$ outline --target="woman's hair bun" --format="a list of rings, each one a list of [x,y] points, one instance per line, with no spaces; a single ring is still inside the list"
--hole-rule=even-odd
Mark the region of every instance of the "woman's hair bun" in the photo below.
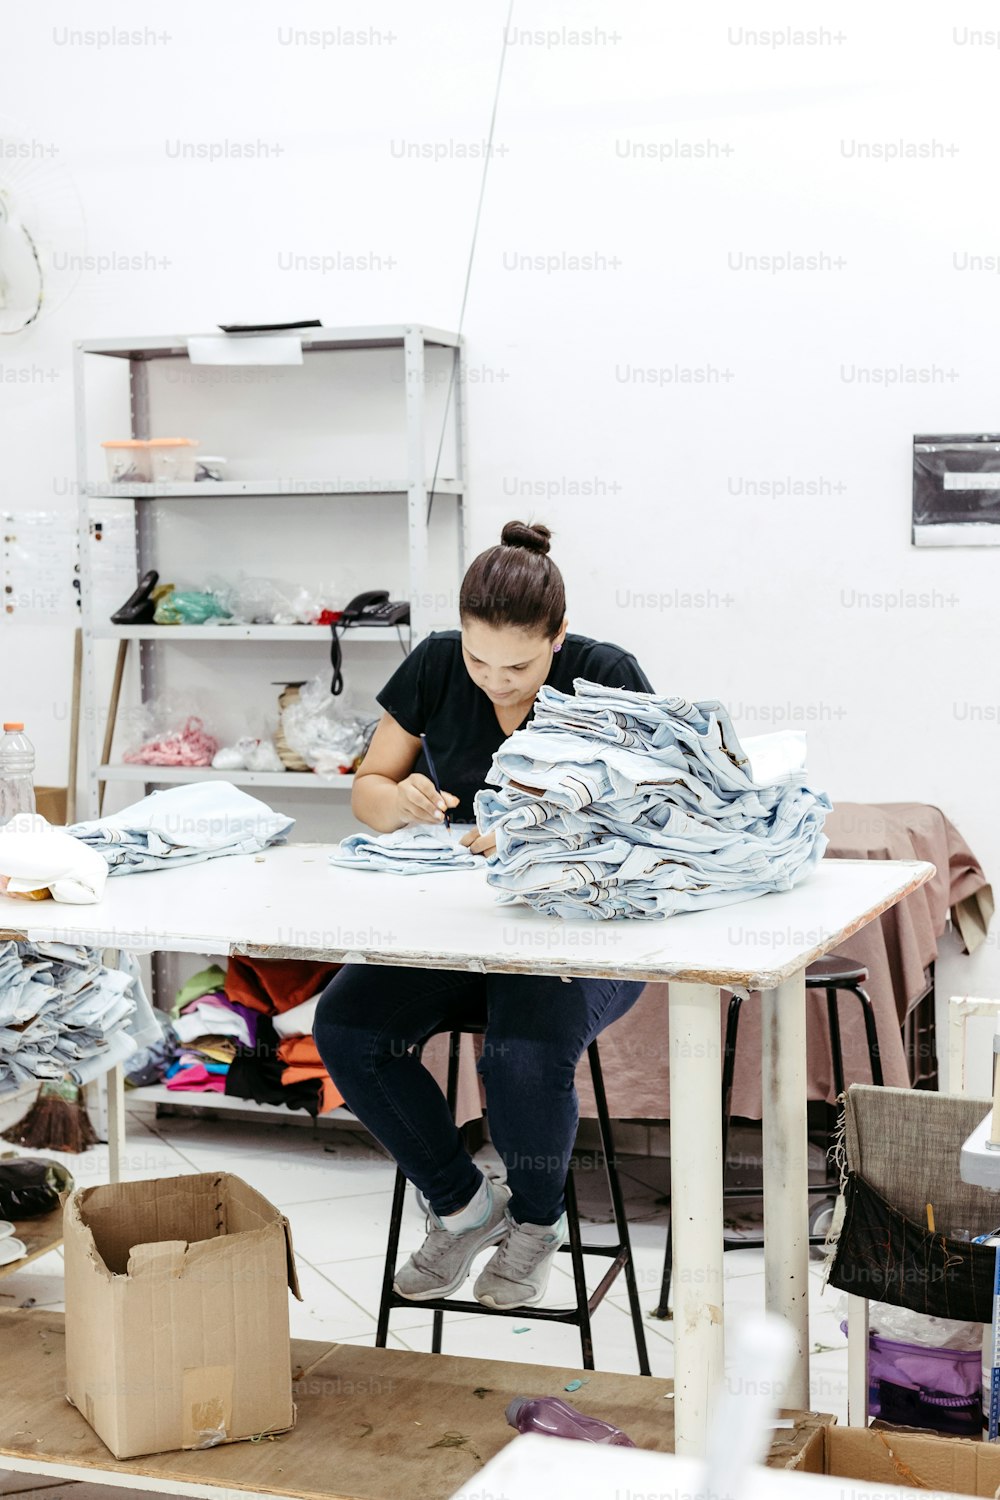
[[[549,528],[540,524],[529,525],[519,521],[510,521],[504,527],[501,534],[501,541],[504,545],[522,548],[544,555],[549,554],[551,534]]]

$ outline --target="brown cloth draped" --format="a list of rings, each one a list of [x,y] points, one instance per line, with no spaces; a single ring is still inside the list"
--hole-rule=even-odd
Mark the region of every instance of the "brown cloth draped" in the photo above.
[[[918,803],[861,804],[840,803],[825,823],[829,842],[826,858],[924,860],[934,864],[938,873],[931,881],[839,945],[837,952],[865,965],[869,972],[868,990],[875,1010],[885,1085],[910,1086],[899,1025],[927,985],[927,969],[937,955],[937,944],[951,912],[968,952],[983,940],[993,909],[992,892],[980,865],[958,830],[937,807]],[[610,1111],[616,1118],[669,1119],[667,984],[650,984],[634,1008],[599,1038]],[[743,1006],[733,1094],[733,1114],[760,1119],[760,997],[754,996]],[[834,1098],[824,993],[820,990],[809,998],[809,1099]],[[846,1081],[871,1081],[865,1035],[858,1003],[845,995],[839,1000]],[[583,1115],[594,1114],[585,1061],[576,1075]]]

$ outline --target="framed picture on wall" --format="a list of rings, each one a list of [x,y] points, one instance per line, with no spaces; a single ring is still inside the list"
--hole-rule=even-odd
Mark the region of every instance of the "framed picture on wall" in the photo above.
[[[1000,546],[1000,433],[916,435],[913,441],[912,543],[916,546]]]

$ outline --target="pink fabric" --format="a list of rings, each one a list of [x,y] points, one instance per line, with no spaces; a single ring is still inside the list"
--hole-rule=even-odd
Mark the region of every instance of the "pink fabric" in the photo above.
[[[210,1073],[202,1064],[196,1064],[183,1068],[171,1078],[167,1080],[167,1088],[174,1091],[225,1092],[225,1075]]]
[[[195,716],[190,716],[180,729],[172,732],[161,738],[148,741],[138,748],[123,755],[123,760],[129,763],[168,766],[210,766],[220,743],[205,731],[203,721]]]

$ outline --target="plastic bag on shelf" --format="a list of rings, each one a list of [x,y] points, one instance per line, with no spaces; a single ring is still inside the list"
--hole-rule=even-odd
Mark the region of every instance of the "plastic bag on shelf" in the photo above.
[[[171,589],[158,600],[153,618],[157,625],[200,625],[216,622],[229,615],[229,611],[214,591],[202,592]]]
[[[234,745],[223,746],[216,752],[212,762],[213,768],[225,770],[245,769],[252,771],[273,771],[282,772],[286,770],[272,739],[243,736]]]
[[[871,1332],[888,1339],[936,1348],[971,1352],[981,1350],[983,1324],[944,1318],[876,1301],[869,1301],[869,1327]],[[847,1302],[846,1297],[839,1300],[838,1311],[841,1318],[847,1319]]]
[[[301,686],[297,700],[282,710],[281,729],[286,745],[321,777],[330,779],[353,771],[366,749],[377,721],[372,715],[359,712],[351,702],[330,695],[328,676],[315,678]]]
[[[308,588],[279,579],[242,577],[234,581],[215,581],[211,591],[224,605],[234,621],[249,624],[314,624],[325,611],[336,608],[338,599],[342,604],[342,593],[331,584],[324,584],[317,588]]]
[[[194,701],[175,702],[169,699],[159,699],[146,704],[122,716],[127,746],[122,758],[125,763],[185,767],[209,767],[219,747],[219,742],[207,729]]]

